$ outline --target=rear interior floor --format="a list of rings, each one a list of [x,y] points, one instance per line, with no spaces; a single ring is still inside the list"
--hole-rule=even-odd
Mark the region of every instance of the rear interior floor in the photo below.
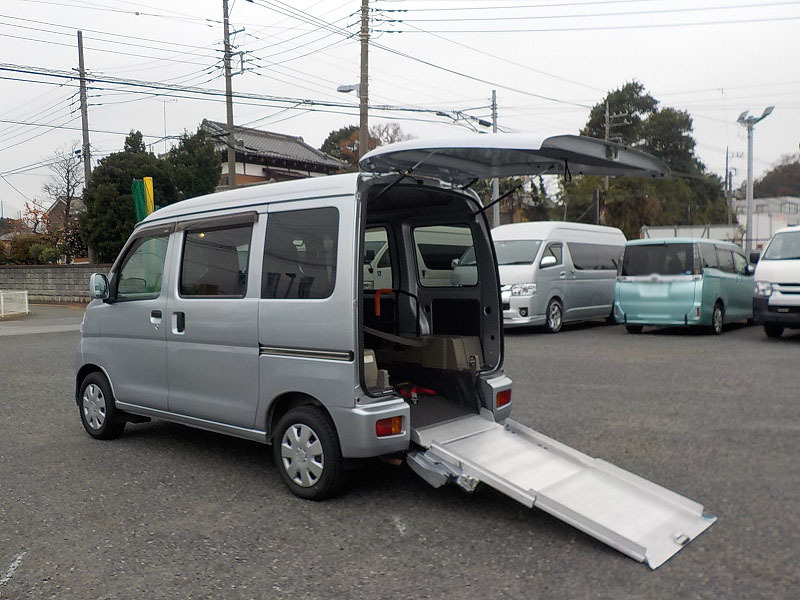
[[[410,415],[412,428],[419,428],[434,424],[440,423],[471,414],[477,414],[475,410],[447,399],[444,396],[438,395],[436,396],[420,396],[418,403],[414,404],[410,402]]]

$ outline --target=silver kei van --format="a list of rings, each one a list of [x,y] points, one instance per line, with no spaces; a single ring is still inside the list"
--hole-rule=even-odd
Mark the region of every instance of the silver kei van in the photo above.
[[[362,173],[255,186],[187,200],[156,211],[137,226],[107,275],[93,274],[77,359],[75,398],[84,428],[94,439],[120,436],[127,423],[157,418],[272,445],[276,467],[288,488],[299,497],[319,500],[338,492],[353,459],[402,454],[411,469],[436,488],[450,481],[471,492],[482,481],[530,507],[535,505],[654,568],[715,522],[697,503],[556,442],[510,419],[512,382],[503,372],[503,333],[497,269],[483,205],[468,186],[479,177],[548,173],[665,176],[664,164],[650,156],[598,140],[578,137],[479,136],[449,140],[413,141],[377,149],[361,159]],[[445,265],[449,242],[463,247],[464,237],[470,237],[477,259],[474,279],[454,285],[451,278],[422,272]],[[365,256],[377,231],[388,243],[391,282],[379,289],[364,286]]]

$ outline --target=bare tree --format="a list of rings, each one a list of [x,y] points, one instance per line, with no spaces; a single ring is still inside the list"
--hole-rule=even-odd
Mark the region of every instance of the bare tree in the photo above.
[[[52,205],[58,207],[59,203],[63,203],[63,210],[58,210],[51,218],[51,226],[57,243],[65,231],[73,225],[71,221],[74,205],[74,200],[78,197],[83,185],[83,164],[80,152],[81,144],[75,140],[70,147],[66,146],[55,152],[49,166],[52,173],[49,181],[43,185],[43,191],[52,202]]]

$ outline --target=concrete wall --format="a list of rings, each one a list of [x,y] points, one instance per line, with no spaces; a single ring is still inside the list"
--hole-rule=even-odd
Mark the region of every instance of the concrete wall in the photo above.
[[[111,265],[83,264],[75,265],[6,265],[0,266],[0,290],[8,291],[17,290],[28,290],[30,303],[52,303],[89,302],[88,285],[89,276],[94,272],[107,273]]]

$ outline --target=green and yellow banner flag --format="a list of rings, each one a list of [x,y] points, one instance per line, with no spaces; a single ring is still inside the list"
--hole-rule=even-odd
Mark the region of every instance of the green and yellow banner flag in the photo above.
[[[145,177],[140,180],[135,179],[132,183],[131,192],[133,197],[134,207],[137,222],[142,220],[154,211],[154,202],[153,181],[152,177]]]

